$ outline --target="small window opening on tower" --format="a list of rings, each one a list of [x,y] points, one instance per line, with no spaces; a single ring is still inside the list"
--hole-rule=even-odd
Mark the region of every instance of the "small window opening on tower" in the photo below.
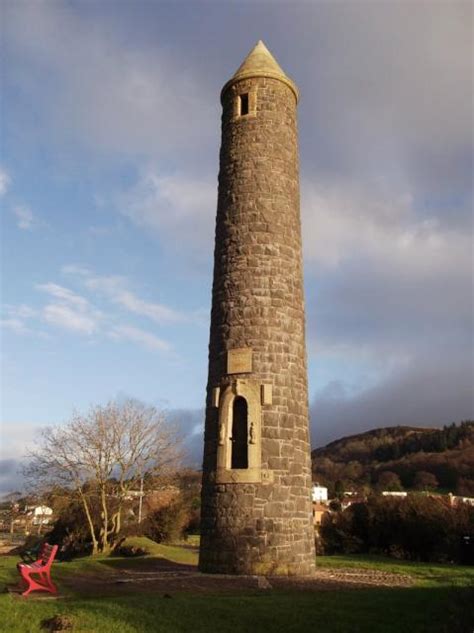
[[[249,114],[249,95],[250,94],[246,93],[245,94],[241,94],[239,97],[240,103],[240,115],[243,116]]]
[[[242,397],[236,397],[233,404],[232,438],[231,469],[248,469],[248,410],[247,401]]]

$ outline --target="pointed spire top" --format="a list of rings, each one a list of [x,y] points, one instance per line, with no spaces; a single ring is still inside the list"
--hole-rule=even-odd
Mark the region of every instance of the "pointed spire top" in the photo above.
[[[255,45],[231,79],[224,86],[222,93],[232,84],[239,80],[251,77],[256,77],[260,76],[278,79],[287,84],[293,91],[298,101],[298,89],[294,83],[284,72],[274,57],[261,39]]]
[[[274,73],[286,78],[285,74],[273,56],[265,45],[261,39],[255,46],[247,56],[244,61],[234,75],[233,79],[250,73],[261,72],[269,72]]]

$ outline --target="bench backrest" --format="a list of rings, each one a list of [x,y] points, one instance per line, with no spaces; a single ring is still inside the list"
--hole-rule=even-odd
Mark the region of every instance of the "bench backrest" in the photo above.
[[[52,563],[58,549],[58,545],[51,545],[47,543],[44,543],[41,550],[40,556],[38,560],[41,560],[42,564],[46,566]]]

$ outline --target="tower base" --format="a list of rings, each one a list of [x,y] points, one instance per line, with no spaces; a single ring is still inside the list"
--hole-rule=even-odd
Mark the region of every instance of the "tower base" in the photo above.
[[[203,507],[199,568],[204,573],[251,575],[276,576],[309,576],[315,573],[315,557],[314,530],[309,502],[305,510],[295,511],[290,501],[286,514],[282,508],[286,507],[283,502],[271,501],[272,497],[277,497],[278,492],[272,485],[235,485],[229,484],[214,486],[220,489]],[[274,519],[268,516],[275,513]],[[209,495],[205,495],[205,499],[210,499]],[[254,518],[257,514],[263,518]]]

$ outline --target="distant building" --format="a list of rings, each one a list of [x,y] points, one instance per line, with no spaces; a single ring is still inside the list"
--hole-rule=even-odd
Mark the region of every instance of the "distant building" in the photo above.
[[[313,521],[315,526],[320,526],[322,522],[322,519],[325,514],[329,514],[328,506],[314,501],[313,506]]]
[[[461,504],[468,504],[472,506],[474,506],[474,498],[470,497],[458,496],[454,495],[450,492],[448,495],[449,502],[451,506],[455,506]]]
[[[328,488],[320,485],[317,483],[312,486],[312,499],[313,503],[328,502]]]
[[[368,500],[364,497],[352,496],[353,497],[348,497],[341,500],[341,509],[344,510],[352,505],[360,503],[364,503]]]
[[[33,518],[32,519],[32,524],[36,526],[43,525],[48,525],[51,519],[53,514],[53,510],[46,506],[38,506],[33,509],[32,514]]]
[[[158,489],[150,490],[128,490],[124,498],[129,501],[142,497],[145,499],[150,499],[152,498],[157,501],[161,501],[160,505],[168,505],[172,500],[180,494],[180,487],[173,485],[163,486]]]
[[[25,527],[25,528],[32,525],[36,526],[47,525],[52,521],[53,511],[49,506],[40,505],[42,506],[25,506],[24,511],[14,519],[14,524]]]

